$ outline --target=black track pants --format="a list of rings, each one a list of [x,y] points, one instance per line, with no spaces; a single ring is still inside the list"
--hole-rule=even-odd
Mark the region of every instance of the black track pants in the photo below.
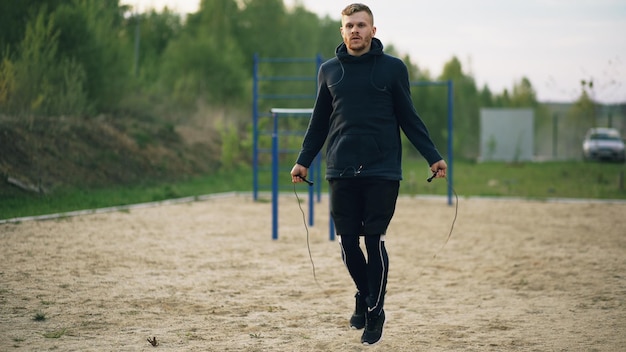
[[[358,290],[365,299],[371,311],[377,312],[383,308],[387,282],[389,261],[387,252],[385,246],[385,235],[371,235],[365,236],[365,244],[367,255],[367,261],[360,245],[360,236],[350,235],[340,235],[339,241],[341,248],[342,259]]]

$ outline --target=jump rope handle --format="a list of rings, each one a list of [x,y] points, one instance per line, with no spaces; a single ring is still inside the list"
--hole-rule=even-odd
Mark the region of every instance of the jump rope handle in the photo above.
[[[428,183],[432,182],[432,180],[436,177],[437,173],[438,169],[437,171],[433,171],[432,177],[431,175],[427,180],[427,182],[430,182]]]
[[[303,176],[299,175],[296,176],[298,177],[305,182],[310,186],[313,186],[314,183],[310,181]]]

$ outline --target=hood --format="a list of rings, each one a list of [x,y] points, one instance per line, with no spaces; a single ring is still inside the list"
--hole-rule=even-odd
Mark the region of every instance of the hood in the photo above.
[[[349,54],[347,50],[347,47],[344,42],[337,46],[336,51],[335,49],[336,56],[340,61],[344,62],[359,61],[374,56],[378,56],[383,54],[383,46],[382,42],[378,39],[374,37],[371,42],[371,47],[370,51],[360,56],[353,56]]]

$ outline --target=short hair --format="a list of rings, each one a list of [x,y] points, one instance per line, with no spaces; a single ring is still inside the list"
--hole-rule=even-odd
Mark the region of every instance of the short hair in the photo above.
[[[344,8],[341,13],[344,16],[349,16],[355,13],[363,11],[369,14],[370,17],[372,21],[372,25],[373,25],[374,19],[373,14],[371,10],[367,5],[360,3],[352,3]]]

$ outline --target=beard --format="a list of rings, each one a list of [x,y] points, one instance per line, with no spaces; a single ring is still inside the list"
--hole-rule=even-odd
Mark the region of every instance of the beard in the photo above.
[[[367,48],[370,42],[371,41],[364,38],[360,38],[362,39],[355,42],[351,41],[353,40],[348,40],[346,44],[346,45],[350,50],[358,52],[363,50]]]

